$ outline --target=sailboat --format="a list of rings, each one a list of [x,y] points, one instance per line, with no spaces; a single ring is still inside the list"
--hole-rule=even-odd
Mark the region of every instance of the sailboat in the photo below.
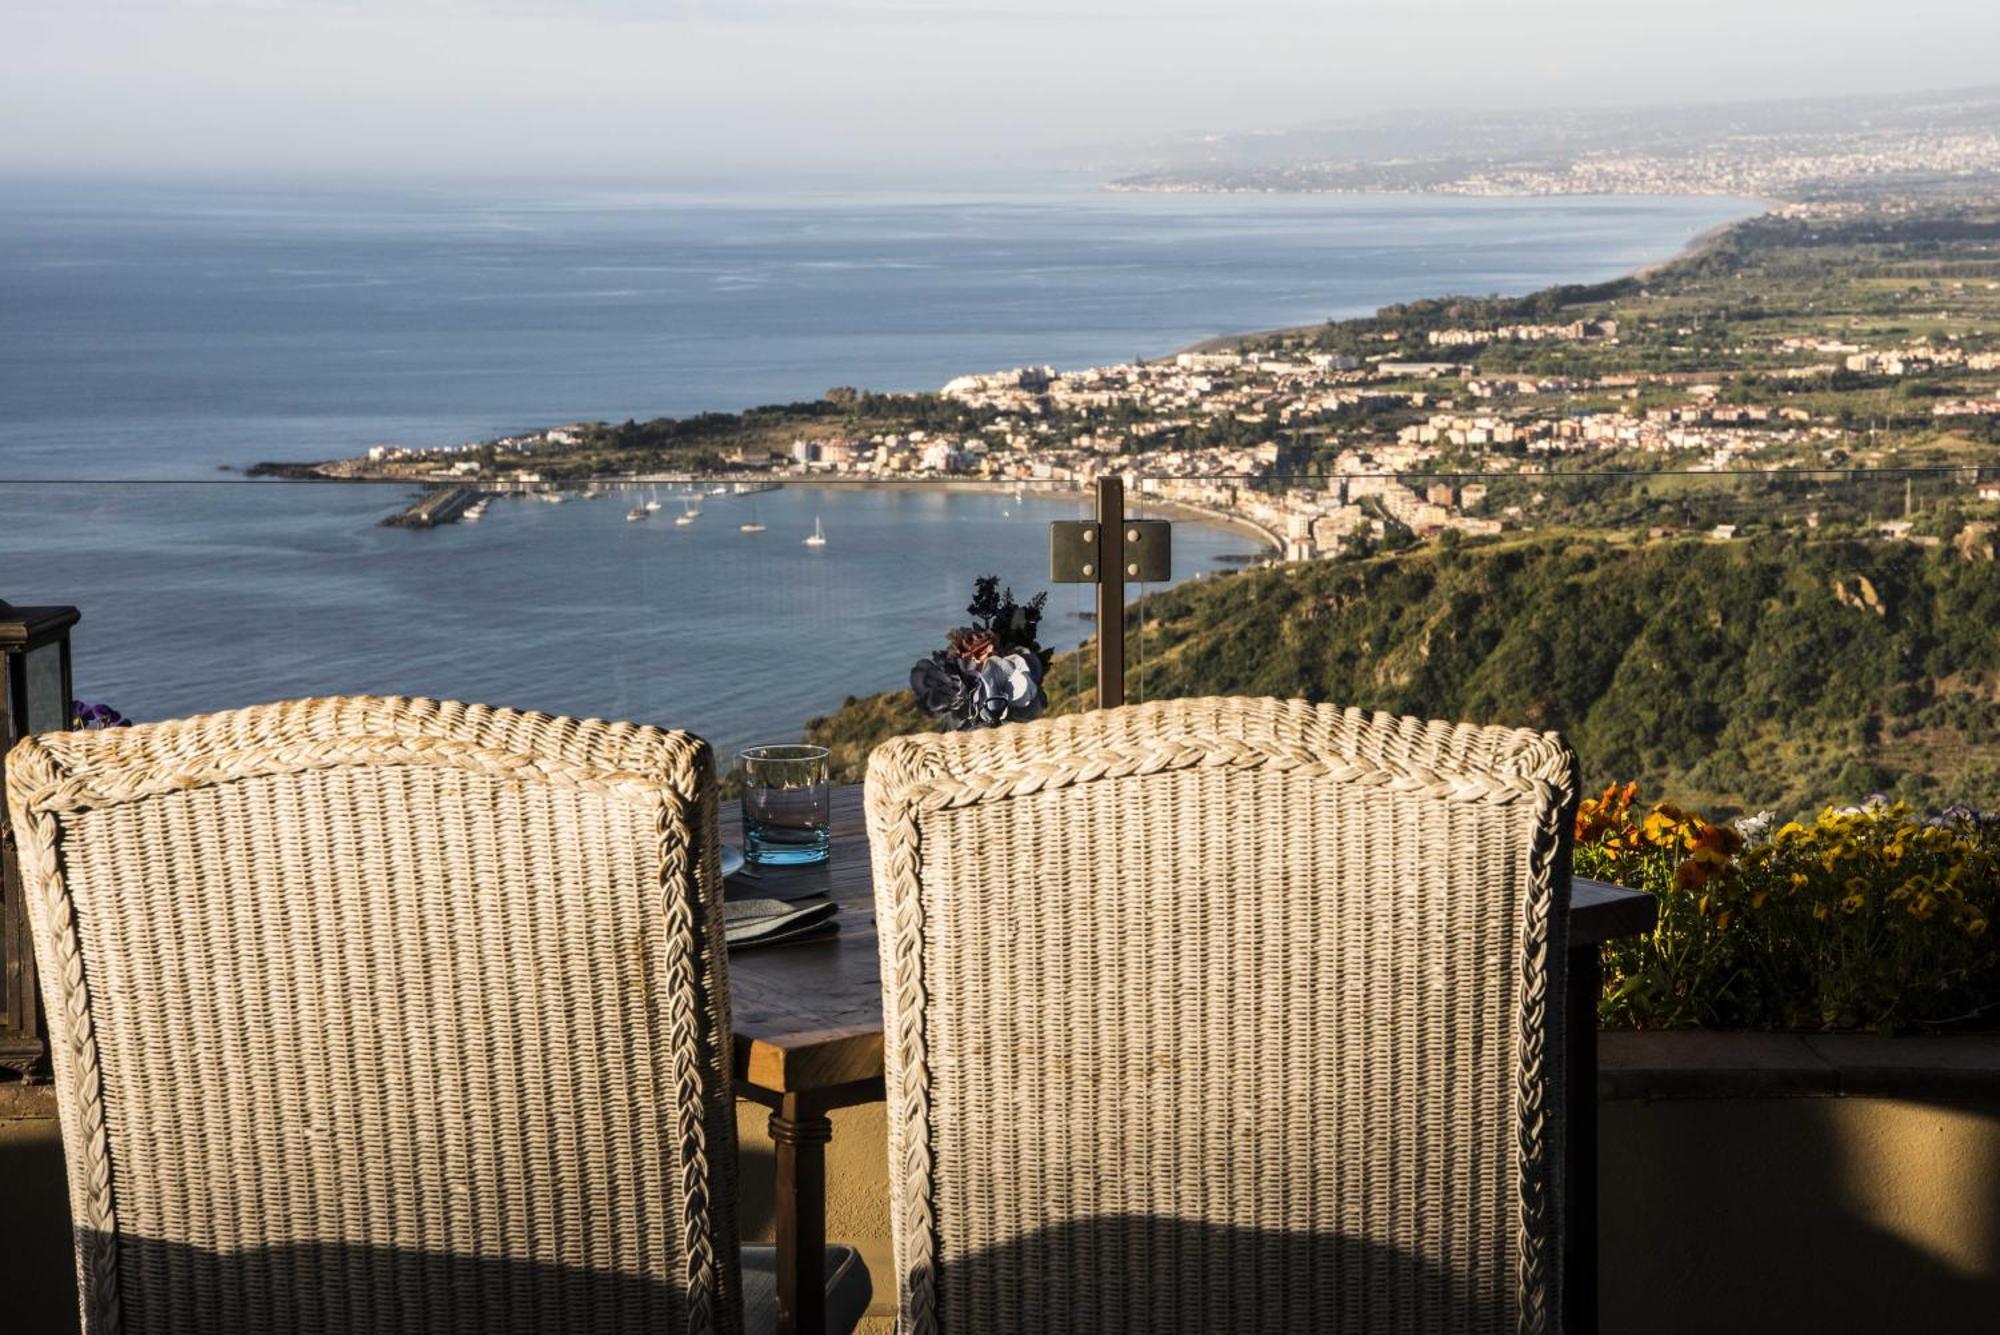
[[[657,484],[651,488],[650,498],[644,503],[644,509],[649,512],[657,512],[663,507],[658,495]]]
[[[812,547],[823,547],[827,542],[819,516],[815,515],[815,527],[812,534],[803,539],[803,544]]]
[[[700,509],[693,504],[690,497],[683,496],[683,513],[675,517],[674,523],[678,526],[690,526],[700,514]]]
[[[745,533],[760,533],[765,531],[766,526],[757,520],[754,498],[751,503],[751,516],[749,520],[739,525],[739,531]]]
[[[634,522],[643,521],[649,518],[649,512],[642,506],[635,506],[627,511],[625,518],[627,522]]]

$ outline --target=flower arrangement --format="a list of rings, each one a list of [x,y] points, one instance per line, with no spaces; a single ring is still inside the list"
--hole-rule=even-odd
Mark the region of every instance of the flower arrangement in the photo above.
[[[1900,803],[1877,799],[1858,807],[1826,808],[1812,822],[1784,822],[1764,812],[1723,827],[1665,802],[1635,813],[1635,785],[1613,786],[1578,806],[1575,861],[1577,873],[1647,889],[1658,897],[1659,922],[1651,936],[1615,942],[1607,950],[1607,990],[1601,1011],[1607,1023],[1645,1028],[1690,1026],[1890,1030],[2000,1022],[2000,951],[1990,926],[2000,910],[2000,819],[1956,807],[1925,820]]]
[[[79,700],[71,700],[69,710],[71,730],[95,730],[132,726],[132,722],[107,704],[89,704]]]
[[[947,730],[968,730],[1037,718],[1047,705],[1043,681],[1054,654],[1038,644],[1036,636],[1048,595],[1041,593],[1025,603],[1017,603],[1011,589],[1001,590],[997,575],[976,579],[973,599],[967,609],[973,624],[948,631],[946,647],[917,662],[910,671],[911,689],[922,712],[944,721]]]

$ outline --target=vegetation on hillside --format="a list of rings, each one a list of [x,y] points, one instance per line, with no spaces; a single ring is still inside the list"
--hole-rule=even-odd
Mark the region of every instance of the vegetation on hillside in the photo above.
[[[1128,612],[1128,637],[1145,636],[1127,685],[1133,699],[1220,694],[1294,697],[1408,714],[1560,730],[1578,750],[1587,784],[1636,778],[1649,790],[1722,816],[1771,808],[1787,815],[1884,791],[1923,806],[2000,806],[2000,571],[1990,559],[1944,546],[1779,534],[1733,543],[1680,540],[1647,543],[1545,533],[1524,539],[1347,561],[1292,564],[1199,580],[1154,596]],[[859,700],[807,726],[810,738],[833,747],[840,776],[857,780],[868,750],[885,737],[926,726],[902,692]],[[1050,672],[1052,712],[1078,707],[1068,663]]]

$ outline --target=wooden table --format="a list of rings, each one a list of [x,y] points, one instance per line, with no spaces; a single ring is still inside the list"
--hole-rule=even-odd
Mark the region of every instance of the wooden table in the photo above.
[[[859,785],[832,792],[832,859],[821,868],[762,871],[754,893],[789,898],[814,888],[841,903],[839,935],[834,939],[733,952],[730,962],[737,1094],[771,1108],[769,1130],[775,1151],[775,1209],[780,1333],[787,1335],[824,1330],[825,1148],[831,1137],[830,1111],[884,1099],[884,1054],[879,962],[871,872]],[[1567,1330],[1595,1330],[1596,1000],[1602,988],[1598,946],[1608,939],[1650,931],[1656,914],[1652,895],[1579,879],[1573,883],[1567,999],[1569,1172],[1571,1192]],[[741,831],[735,804],[726,803],[722,837],[737,842]]]

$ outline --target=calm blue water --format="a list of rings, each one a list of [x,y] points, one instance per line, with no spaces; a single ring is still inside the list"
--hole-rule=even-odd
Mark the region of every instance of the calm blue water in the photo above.
[[[79,689],[150,718],[310,692],[396,689],[654,721],[701,730],[725,747],[783,736],[850,693],[887,687],[958,618],[972,577],[989,569],[1039,589],[1047,518],[1076,513],[1075,503],[970,492],[788,489],[759,499],[767,534],[739,535],[729,501],[690,528],[622,522],[623,502],[499,503],[482,526],[420,534],[374,528],[399,495],[379,488],[258,485],[51,485],[53,479],[217,479],[219,466],[354,453],[372,443],[445,443],[580,418],[648,417],[816,396],[832,385],[932,389],[955,374],[1033,362],[1075,366],[1163,353],[1214,333],[1318,320],[1437,292],[1510,291],[1608,277],[1673,253],[1695,233],[1754,207],[1728,200],[1491,200],[1110,194],[1079,183],[953,193],[750,195],[181,192],[0,183],[0,598],[79,603]],[[1176,574],[1188,576],[1249,545],[1226,532],[1182,525]],[[833,540],[819,553],[798,545],[817,512]],[[1057,641],[1082,632],[1061,590]]]

